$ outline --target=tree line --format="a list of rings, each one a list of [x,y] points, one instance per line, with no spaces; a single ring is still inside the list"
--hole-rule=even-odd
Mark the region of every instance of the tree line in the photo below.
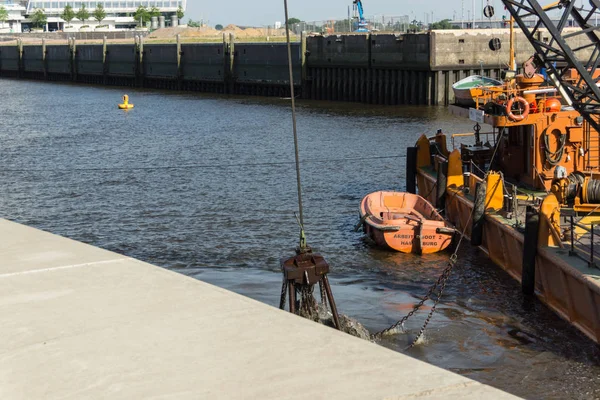
[[[106,13],[103,5],[99,3],[91,14],[83,3],[76,13],[71,5],[67,4],[60,16],[68,25],[75,19],[79,20],[83,23],[92,16],[100,24],[106,17]],[[157,17],[161,15],[160,11],[156,6],[149,9],[144,6],[139,6],[135,13],[131,15],[135,21],[139,21],[143,26],[150,21],[152,17]],[[35,27],[43,27],[47,22],[47,17],[44,9],[36,8],[33,13],[29,16],[32,23]],[[8,18],[8,13],[4,7],[0,5],[0,21],[5,22]],[[182,19],[185,13],[180,5],[176,13],[179,20]]]

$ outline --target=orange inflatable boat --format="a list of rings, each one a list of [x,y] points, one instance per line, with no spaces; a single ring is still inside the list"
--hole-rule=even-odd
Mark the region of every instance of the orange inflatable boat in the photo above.
[[[420,196],[403,192],[379,191],[366,195],[361,202],[360,213],[364,231],[380,246],[385,246],[404,253],[426,254],[444,250],[451,242],[455,230],[437,211],[429,202]]]

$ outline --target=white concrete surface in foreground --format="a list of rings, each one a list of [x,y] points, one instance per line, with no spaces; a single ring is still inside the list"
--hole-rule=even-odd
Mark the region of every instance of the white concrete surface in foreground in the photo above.
[[[381,399],[430,398],[457,399],[501,399],[514,397],[498,390],[365,341],[347,335],[214,286],[123,256],[0,219],[0,395],[0,399]]]

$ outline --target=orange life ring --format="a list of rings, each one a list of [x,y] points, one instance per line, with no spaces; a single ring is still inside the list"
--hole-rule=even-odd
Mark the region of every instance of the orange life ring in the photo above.
[[[519,96],[515,96],[509,100],[506,106],[506,111],[509,118],[514,121],[520,121],[524,119],[528,116],[530,107],[528,103],[524,98]],[[517,115],[513,114],[512,106],[516,100],[521,106],[522,110],[521,114]]]

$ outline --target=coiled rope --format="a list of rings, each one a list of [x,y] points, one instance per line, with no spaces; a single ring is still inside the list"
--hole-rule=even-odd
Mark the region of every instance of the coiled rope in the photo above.
[[[550,151],[549,138],[548,134],[543,135],[544,137],[544,151],[546,160],[549,164],[553,166],[558,164],[561,160],[564,153],[565,146],[566,140],[566,135],[561,133],[558,142],[558,149],[554,152]]]

